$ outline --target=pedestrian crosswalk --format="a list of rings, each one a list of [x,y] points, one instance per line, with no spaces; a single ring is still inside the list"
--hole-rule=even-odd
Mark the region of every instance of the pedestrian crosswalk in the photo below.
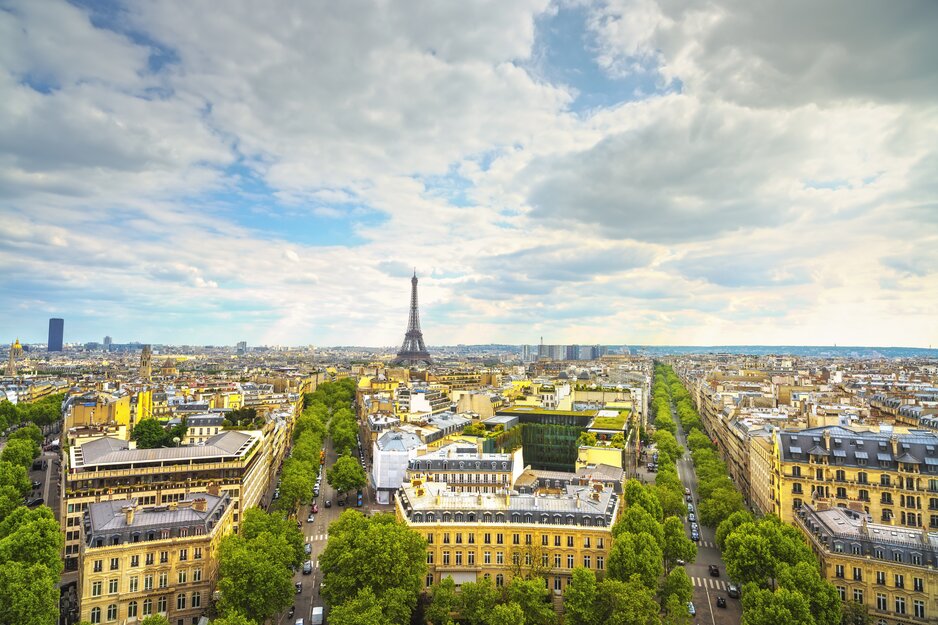
[[[314,535],[309,535],[305,536],[305,542],[309,543],[321,541],[328,539],[328,534],[316,534]]]
[[[698,547],[715,548],[717,548],[716,547],[715,543],[711,541],[702,540],[697,542]]]
[[[710,589],[715,590],[726,591],[728,587],[728,583],[720,579],[711,577],[691,577],[692,582],[695,587]]]

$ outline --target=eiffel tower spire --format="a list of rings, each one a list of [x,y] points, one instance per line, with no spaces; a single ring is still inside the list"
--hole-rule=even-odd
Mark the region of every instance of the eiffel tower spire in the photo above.
[[[423,362],[431,365],[431,360],[425,345],[420,326],[419,319],[417,289],[418,280],[415,269],[411,280],[412,288],[410,311],[408,325],[403,344],[394,363],[413,365]]]

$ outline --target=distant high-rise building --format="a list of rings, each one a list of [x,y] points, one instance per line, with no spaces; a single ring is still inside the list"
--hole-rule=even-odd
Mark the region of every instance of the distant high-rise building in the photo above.
[[[566,350],[565,359],[568,360],[577,360],[579,355],[579,346],[574,344],[575,345],[570,345],[566,346]]]
[[[236,346],[236,350],[238,354],[245,354],[247,350],[247,345],[246,341],[239,341]]]
[[[111,336],[105,336],[103,340],[103,347],[104,351],[109,351],[111,350],[111,346],[113,341]]]
[[[607,346],[595,345],[591,347],[591,359],[596,360],[607,354]]]
[[[60,318],[51,318],[49,321],[49,326],[47,346],[47,352],[61,352],[63,349],[64,325],[64,320]]]
[[[532,361],[532,350],[530,345],[524,344],[526,345],[522,345],[521,354],[521,358],[523,363],[528,363]]]

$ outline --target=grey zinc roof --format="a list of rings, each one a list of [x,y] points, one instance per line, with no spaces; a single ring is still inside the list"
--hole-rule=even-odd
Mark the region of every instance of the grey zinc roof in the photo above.
[[[250,434],[240,431],[226,431],[213,436],[206,440],[204,446],[185,446],[169,448],[145,449],[130,449],[127,441],[108,437],[94,440],[72,449],[72,467],[77,469],[92,467],[102,467],[140,463],[185,461],[192,459],[234,459],[244,455],[259,438],[258,434]]]
[[[138,507],[134,499],[112,500],[89,504],[85,519],[86,539],[90,545],[96,538],[103,538],[108,541],[115,537],[120,537],[122,542],[129,542],[132,535],[149,530],[170,530],[172,537],[179,536],[178,528],[198,526],[202,525],[209,534],[213,522],[218,520],[230,503],[229,495],[217,496],[206,493],[192,493],[188,501],[170,505]],[[202,498],[206,500],[206,511],[196,511],[191,504],[192,500]],[[134,507],[133,519],[129,524],[125,508]]]
[[[378,438],[377,443],[379,450],[386,451],[408,451],[421,446],[422,442],[419,437],[412,433],[399,431],[389,431]]]
[[[795,431],[783,431],[778,438],[783,460],[805,461],[801,450],[808,449],[808,455],[833,456],[836,463],[845,466],[860,466],[859,461],[865,462],[875,453],[876,461],[882,463],[891,463],[895,461],[911,464],[919,464],[923,463],[927,466],[938,466],[938,435],[932,432],[923,430],[911,430],[907,433],[879,432],[855,430],[841,426],[823,426]],[[898,449],[894,460],[892,451],[892,436],[896,436]],[[825,432],[829,432],[829,437],[824,436]],[[824,447],[829,444],[830,450]]]

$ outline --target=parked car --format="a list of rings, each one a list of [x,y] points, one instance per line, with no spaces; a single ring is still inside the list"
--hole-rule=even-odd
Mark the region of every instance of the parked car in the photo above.
[[[311,560],[308,560],[304,562],[302,571],[303,575],[309,575],[311,574],[313,569]]]
[[[41,481],[32,481],[32,488],[34,489],[38,489],[40,488],[42,484]]]
[[[686,495],[691,495],[691,490],[687,487],[686,486],[684,490],[685,494]]]
[[[726,600],[723,596],[718,596],[716,602],[717,607],[720,608],[726,608]]]
[[[696,521],[696,516],[694,512],[690,512],[688,515],[688,520],[691,521]]]
[[[325,502],[325,507],[327,508],[331,508],[332,506],[332,501],[327,499]]]
[[[692,531],[699,531],[699,527],[697,523],[695,522],[691,522],[690,526]]]
[[[314,513],[311,512],[308,516],[307,521],[307,523],[312,523],[315,521],[315,517]]]
[[[26,506],[29,508],[34,508],[44,504],[44,498],[39,497],[26,501]]]
[[[695,512],[695,508],[693,504],[691,503],[690,502],[687,506],[689,512],[693,513]]]
[[[315,514],[319,512],[319,509],[317,504],[315,503],[313,503],[311,510],[312,513]]]
[[[675,562],[676,565],[680,566],[684,566],[686,565],[686,561],[682,559],[676,559]]]
[[[695,542],[700,540],[700,536],[698,531],[692,531],[691,533],[691,537],[694,542],[695,540]]]
[[[301,582],[296,582],[295,585],[295,590],[296,594],[300,594],[302,593],[303,583]]]
[[[728,593],[729,597],[734,598],[739,598],[740,594],[739,587],[734,584],[729,585],[727,593]]]
[[[717,577],[721,576],[720,575],[719,567],[718,566],[714,564],[710,564],[708,567],[709,572],[710,576]]]
[[[696,614],[696,609],[693,603],[694,602],[688,602],[687,607],[688,607],[688,611],[691,616],[695,616]]]
[[[293,617],[295,613],[295,606],[291,606],[288,612],[288,617]]]
[[[688,503],[692,501],[693,499],[692,495],[687,495],[686,494],[685,499]]]
[[[307,555],[311,554],[311,543],[304,543],[304,551]]]

